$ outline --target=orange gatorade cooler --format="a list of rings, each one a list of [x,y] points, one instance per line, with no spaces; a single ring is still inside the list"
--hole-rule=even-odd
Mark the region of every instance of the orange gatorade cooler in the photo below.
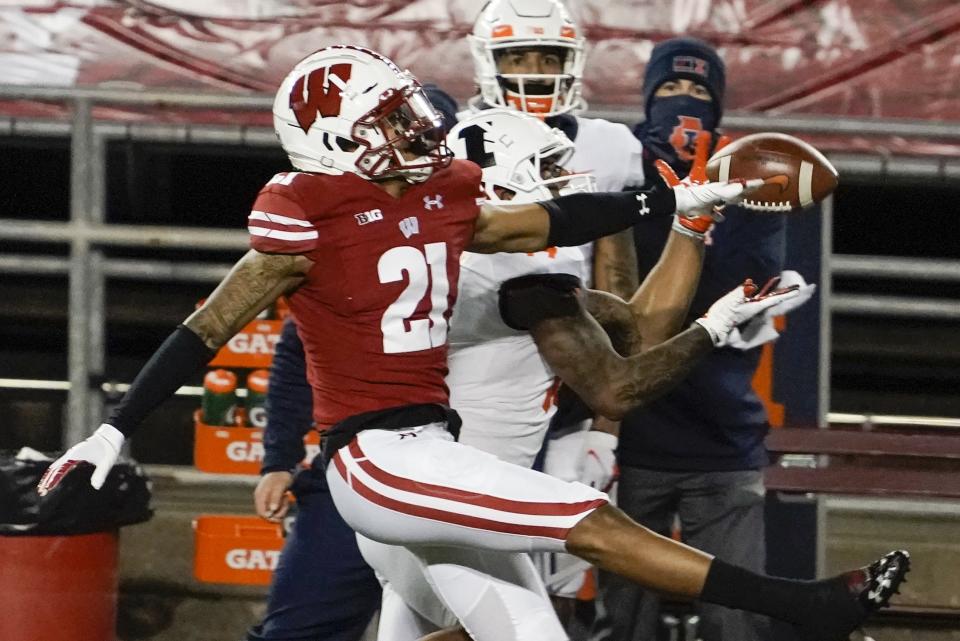
[[[256,369],[249,374],[247,380],[247,394],[245,403],[247,423],[248,427],[266,428],[267,419],[265,403],[268,386],[269,372],[265,369]]]
[[[237,378],[235,374],[226,369],[216,369],[208,372],[204,378],[203,385],[202,410],[201,414],[203,423],[215,426],[225,426],[234,424],[237,401]]]

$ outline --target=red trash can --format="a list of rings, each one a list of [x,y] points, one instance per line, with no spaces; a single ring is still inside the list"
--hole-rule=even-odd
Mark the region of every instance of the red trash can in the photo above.
[[[0,618],[0,641],[114,641],[118,584],[118,534],[115,530],[90,534],[58,536],[0,536],[0,603],[2,607]]]
[[[66,477],[57,488],[43,498],[38,495],[36,485],[54,458],[25,448],[17,453],[0,451],[0,641],[116,641],[118,582],[118,533],[120,527],[146,521],[151,517],[149,480],[137,465],[125,462],[114,464],[101,490],[94,490],[90,485],[92,466],[81,466]]]

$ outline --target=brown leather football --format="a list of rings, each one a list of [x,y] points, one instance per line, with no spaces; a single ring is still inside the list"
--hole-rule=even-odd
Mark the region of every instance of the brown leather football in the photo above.
[[[787,213],[800,211],[820,201],[833,192],[838,183],[838,173],[829,161],[813,146],[795,137],[786,134],[765,132],[748,135],[725,146],[708,160],[707,175],[711,181],[721,180],[765,178],[768,182],[746,197],[741,206],[756,212]]]

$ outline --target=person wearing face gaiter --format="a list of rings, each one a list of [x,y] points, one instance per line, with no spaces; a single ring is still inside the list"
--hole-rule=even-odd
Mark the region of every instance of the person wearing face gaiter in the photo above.
[[[714,555],[724,563],[757,572],[765,570],[763,466],[768,462],[764,441],[769,426],[765,409],[750,385],[760,354],[759,348],[716,350],[677,390],[631,413],[623,420],[620,432],[618,505],[634,519],[657,532],[669,535],[676,516],[680,518],[684,542]],[[713,144],[722,115],[725,87],[725,66],[714,48],[700,40],[684,37],[663,41],[654,48],[645,71],[643,93],[646,119],[632,130],[643,146],[647,186],[660,179],[653,163],[663,159],[680,177],[687,176],[693,159],[695,139],[701,130],[713,134]],[[759,283],[781,272],[784,255],[784,225],[781,217],[756,215],[739,208],[725,208],[725,222],[709,230],[701,281],[689,312],[689,321],[703,314],[713,296],[749,276]],[[658,638],[659,597],[629,581],[603,573],[600,582],[599,616],[592,638],[607,641],[632,641]],[[697,605],[700,622],[698,637],[706,641],[757,641],[770,638],[768,618],[704,602]],[[669,225],[643,223],[634,230],[641,279],[653,268],[669,233]]]

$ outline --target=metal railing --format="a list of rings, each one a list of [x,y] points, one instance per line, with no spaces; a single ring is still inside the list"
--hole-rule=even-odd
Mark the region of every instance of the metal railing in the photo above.
[[[107,278],[171,281],[216,282],[229,270],[228,265],[105,258],[102,249],[109,246],[209,250],[241,250],[248,245],[245,231],[110,224],[105,221],[106,145],[109,140],[126,139],[194,144],[277,145],[275,135],[269,128],[234,125],[121,123],[94,121],[92,111],[95,104],[186,109],[204,108],[262,112],[270,108],[273,97],[258,94],[230,95],[78,88],[0,87],[0,100],[50,101],[71,105],[70,121],[0,117],[0,135],[70,137],[71,171],[69,223],[0,219],[0,240],[69,244],[69,258],[17,254],[0,256],[0,273],[66,275],[69,279],[68,421],[63,440],[69,444],[87,435],[102,415],[102,393],[93,382],[102,379],[104,363],[105,310],[103,302]],[[822,292],[829,305],[823,317],[829,351],[829,312],[960,320],[960,301],[838,293],[830,292],[831,276],[851,276],[874,279],[960,280],[960,261],[833,255],[828,242],[831,206],[825,206],[824,282]],[[960,128],[953,124],[895,120],[843,119],[801,116],[770,116],[730,113],[725,116],[725,125],[740,130],[935,137],[960,140]],[[921,179],[951,180],[960,178],[960,161],[843,154],[831,158],[841,172],[872,176],[893,174]],[[623,122],[634,122],[639,109],[593,109],[588,115]]]

